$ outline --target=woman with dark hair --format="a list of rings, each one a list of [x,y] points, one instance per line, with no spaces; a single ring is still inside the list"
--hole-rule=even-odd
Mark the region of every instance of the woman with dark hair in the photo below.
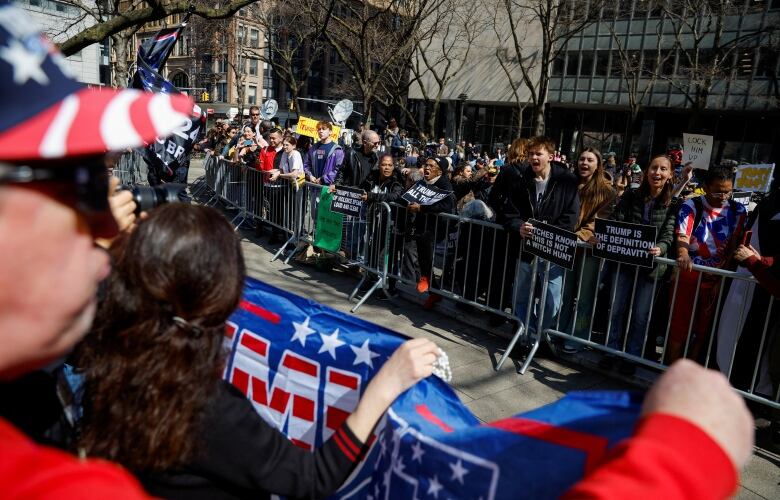
[[[671,159],[664,154],[653,156],[638,189],[628,189],[620,199],[613,215],[614,220],[646,225],[654,225],[657,229],[656,244],[648,251],[654,256],[663,258],[672,247],[676,220],[679,209],[679,202],[672,197],[674,172]],[[663,264],[657,264],[651,269],[622,264],[617,274],[608,337],[608,347],[622,351],[622,343],[626,345],[625,352],[635,356],[641,356],[645,342],[651,308],[660,288],[657,283],[665,274],[667,266]],[[624,342],[620,342],[625,314],[630,308],[631,319]],[[635,372],[635,365],[622,362],[618,368],[623,374],[630,375]],[[613,357],[604,357],[600,363],[603,368],[611,368],[614,361]],[[633,294],[633,303],[628,305],[628,300]]]
[[[451,182],[456,202],[457,211],[460,213],[466,204],[477,199],[486,200],[487,196],[481,194],[488,189],[491,185],[487,177],[490,170],[492,167],[494,175],[496,170],[492,163],[489,167],[485,165],[474,173],[472,167],[469,163],[464,161],[459,164],[454,170]]]
[[[593,148],[586,148],[580,154],[577,167],[578,187],[580,202],[580,210],[575,229],[579,241],[595,244],[594,231],[596,218],[609,218],[614,209],[616,194],[604,169],[601,153]],[[560,330],[583,338],[587,337],[598,280],[599,263],[597,259],[587,254],[582,248],[578,248],[575,269],[566,273],[562,302],[564,306],[561,311]],[[577,351],[579,346],[576,342],[564,342],[564,352],[572,353]],[[576,324],[574,324],[574,297],[578,297],[576,304]],[[585,259],[584,263],[579,259]]]
[[[239,241],[224,216],[209,207],[171,203],[155,210],[112,247],[115,264],[92,331],[78,348],[74,356],[83,378],[83,416],[77,445],[81,453],[118,462],[137,474],[150,494],[168,498],[263,498],[272,493],[296,497],[324,497],[336,490],[352,470],[356,456],[347,456],[343,444],[360,451],[388,405],[406,388],[431,373],[437,347],[432,342],[418,338],[402,345],[371,380],[357,407],[329,441],[313,453],[298,447],[262,419],[242,393],[220,377],[225,364],[223,343],[225,322],[240,301],[245,272]]]

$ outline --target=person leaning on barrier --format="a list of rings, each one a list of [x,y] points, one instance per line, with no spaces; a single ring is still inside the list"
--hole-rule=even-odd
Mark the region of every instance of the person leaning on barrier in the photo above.
[[[280,178],[292,179],[296,179],[304,174],[302,158],[300,152],[296,149],[297,141],[295,137],[291,135],[286,135],[282,141],[282,152],[279,158],[278,170],[272,170],[270,180],[273,182]]]
[[[360,147],[356,144],[346,150],[344,154],[344,161],[334,179],[334,184],[341,186],[356,187],[360,186],[363,182],[376,167],[378,160],[377,153],[381,143],[379,135],[375,132],[371,130],[366,130],[361,135]]]
[[[697,360],[709,336],[710,326],[718,303],[717,299],[721,280],[719,276],[703,274],[699,286],[699,272],[691,270],[693,264],[721,269],[731,267],[733,253],[743,238],[747,216],[745,207],[731,198],[733,186],[731,169],[722,167],[714,167],[707,171],[704,183],[704,195],[685,201],[680,210],[676,229],[677,247],[678,281],[670,323],[668,361],[671,362],[682,357],[687,342],[690,342],[690,357]],[[691,324],[691,315],[695,318]]]
[[[107,150],[136,147],[177,130],[190,115],[193,104],[186,96],[155,95],[133,90],[116,91],[86,88],[64,73],[67,63],[53,44],[43,37],[25,12],[6,1],[0,0],[0,52],[16,54],[14,58],[0,57],[0,103],[4,112],[0,127],[0,240],[0,380],[5,384],[63,357],[87,331],[95,313],[97,288],[110,270],[107,254],[93,243],[96,237],[110,238],[117,233],[117,224],[111,214],[108,196],[109,184],[103,156]],[[148,498],[136,481],[119,467],[100,461],[82,460],[44,446],[37,445],[4,418],[0,417],[0,494],[3,498],[116,499]],[[43,396],[35,393],[25,395],[27,400]]]
[[[235,498],[266,497],[273,493],[298,498],[325,498],[340,486],[357,463],[360,453],[347,453],[348,448],[363,451],[374,426],[395,398],[413,384],[432,373],[439,348],[427,339],[410,340],[398,348],[369,383],[355,410],[329,440],[313,453],[295,445],[260,417],[244,394],[220,377],[225,365],[224,323],[239,304],[246,274],[240,243],[228,221],[215,209],[198,205],[170,204],[155,209],[129,233],[120,237],[111,249],[115,263],[91,331],[74,352],[75,376],[69,380],[76,391],[83,389],[83,416],[78,423],[77,448],[87,455],[116,461],[136,473],[150,493],[167,498]]]
[[[319,121],[316,126],[317,132],[320,140],[311,147],[303,158],[305,172],[307,180],[316,184],[327,185],[332,184],[339,170],[342,166],[344,161],[344,152],[340,145],[333,142],[331,138],[332,124],[326,121]]]
[[[579,241],[595,244],[594,230],[596,217],[605,219],[610,217],[615,207],[616,193],[604,168],[600,152],[593,148],[586,148],[580,154],[577,167],[578,187],[580,202],[580,212],[574,229]],[[587,339],[593,304],[597,290],[599,264],[598,260],[587,253],[582,247],[578,247],[574,271],[567,271],[563,293],[560,321],[560,330]],[[564,352],[573,353],[579,350],[580,343],[566,340],[563,344]],[[574,310],[575,306],[577,321],[574,325]]]
[[[539,136],[530,139],[527,145],[528,165],[509,164],[504,166],[491,192],[489,204],[497,213],[497,222],[503,225],[509,234],[509,251],[507,263],[520,252],[520,239],[533,238],[534,228],[528,219],[535,219],[572,232],[579,216],[579,199],[577,179],[564,167],[551,161],[556,146],[551,139]],[[520,322],[525,322],[527,309],[532,304],[534,291],[530,289],[533,255],[522,252],[518,275],[514,277],[516,288],[514,310]],[[539,265],[537,269],[538,281],[547,278],[547,296],[543,313],[545,321],[543,329],[551,324],[560,306],[563,269],[551,263],[549,274],[545,276],[545,265]],[[523,325],[531,334],[537,330],[537,322],[533,313],[530,325]],[[515,269],[507,264],[506,269]]]
[[[656,155],[651,160],[639,188],[626,191],[620,199],[611,218],[618,221],[655,226],[657,230],[656,243],[649,251],[653,256],[662,257],[673,248],[675,224],[680,205],[678,200],[672,197],[673,186],[673,171],[671,160],[665,155]],[[650,308],[658,294],[668,267],[664,264],[656,263],[652,269],[622,264],[616,276],[614,299],[611,305],[611,318],[607,344],[611,349],[622,350],[621,340],[626,311],[631,309],[631,321],[626,330],[625,352],[637,356],[641,356],[645,341],[645,334],[651,312]],[[625,375],[632,375],[635,370],[635,365],[629,362],[621,361],[617,368]],[[604,369],[611,369],[615,363],[615,358],[606,355],[598,364]],[[629,304],[628,299],[633,296],[633,302]]]
[[[425,163],[423,170],[423,179],[426,184],[451,193],[432,205],[421,205],[417,203],[409,203],[407,207],[408,212],[415,215],[413,224],[420,274],[420,278],[417,284],[417,290],[420,294],[428,292],[433,283],[433,268],[434,246],[447,238],[448,229],[452,229],[451,224],[448,224],[446,219],[437,216],[440,214],[453,214],[455,210],[455,202],[451,184],[446,173],[449,163],[446,158],[439,156],[428,158]],[[441,296],[431,292],[423,307],[429,308],[441,300]]]

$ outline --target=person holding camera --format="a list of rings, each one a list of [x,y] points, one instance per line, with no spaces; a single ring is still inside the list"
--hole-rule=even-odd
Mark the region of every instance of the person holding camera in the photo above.
[[[242,498],[273,493],[295,497],[324,497],[338,489],[353,468],[360,453],[346,453],[343,446],[362,451],[376,423],[397,396],[419,380],[431,374],[439,349],[428,339],[409,340],[394,353],[370,381],[355,411],[327,442],[314,453],[296,446],[262,419],[241,392],[220,377],[226,363],[223,343],[225,322],[239,304],[246,274],[240,243],[228,221],[214,208],[172,203],[157,208],[131,232],[121,235],[111,248],[115,268],[107,282],[105,298],[99,305],[93,329],[73,354],[81,387],[74,383],[74,393],[83,389],[83,416],[78,425],[76,448],[84,454],[116,461],[136,473],[149,493],[167,498]]]

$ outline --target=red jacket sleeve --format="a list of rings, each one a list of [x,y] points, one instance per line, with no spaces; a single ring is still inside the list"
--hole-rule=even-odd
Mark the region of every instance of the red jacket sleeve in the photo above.
[[[736,491],[738,474],[729,457],[712,438],[694,424],[678,417],[662,414],[653,414],[640,422],[634,435],[614,448],[601,465],[563,496],[567,499],[646,499],[650,500],[715,499],[727,498]]]
[[[780,296],[780,279],[774,274],[770,268],[773,266],[774,261],[773,257],[763,257],[760,259],[754,256],[750,256],[744,263],[758,281],[760,285],[769,291],[773,295],[777,297]]]
[[[138,500],[150,498],[132,476],[118,466],[99,460],[81,460],[60,451],[44,447],[32,442],[7,423],[0,419],[0,497],[41,500],[101,500],[105,499],[120,500]]]

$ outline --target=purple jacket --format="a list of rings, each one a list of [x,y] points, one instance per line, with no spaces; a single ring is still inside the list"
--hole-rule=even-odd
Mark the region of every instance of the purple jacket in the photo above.
[[[321,184],[326,185],[332,184],[336,176],[343,163],[344,157],[343,149],[338,144],[334,144],[326,159],[325,165],[322,172],[313,172],[316,166],[315,153],[321,143],[317,141],[309,150],[303,160],[305,173],[309,176],[322,179]]]

